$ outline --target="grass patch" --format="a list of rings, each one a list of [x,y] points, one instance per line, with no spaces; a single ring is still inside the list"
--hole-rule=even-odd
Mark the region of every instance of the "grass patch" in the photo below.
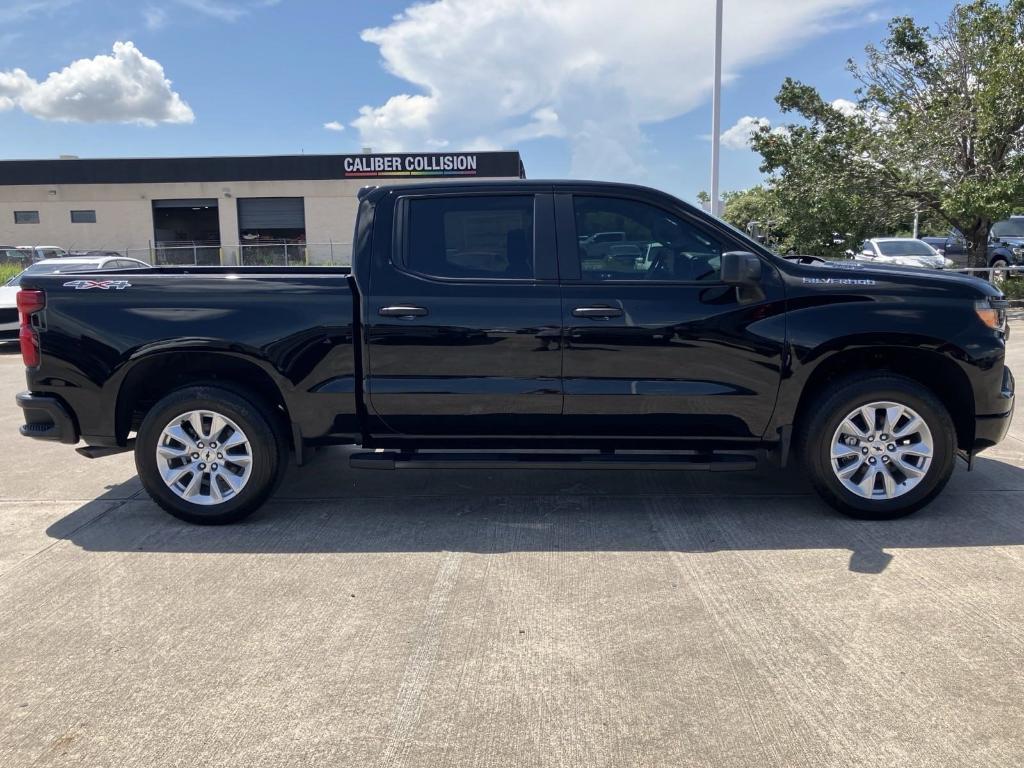
[[[0,285],[4,284],[13,277],[20,273],[24,268],[23,266],[15,264],[4,264],[0,266]]]
[[[1015,277],[1006,279],[998,286],[1008,299],[1024,299],[1024,278]]]

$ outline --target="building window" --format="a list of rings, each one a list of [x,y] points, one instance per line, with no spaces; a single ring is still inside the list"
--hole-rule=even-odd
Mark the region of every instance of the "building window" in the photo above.
[[[71,223],[96,223],[96,214],[95,210],[71,210],[70,215]]]
[[[14,220],[16,224],[38,224],[40,220],[38,211],[14,211]]]

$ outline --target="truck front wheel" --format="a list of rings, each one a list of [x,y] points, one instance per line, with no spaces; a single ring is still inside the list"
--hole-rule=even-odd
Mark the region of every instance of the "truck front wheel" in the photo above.
[[[927,389],[911,379],[891,374],[866,374],[841,381],[811,405],[798,435],[799,447],[815,488],[829,504],[850,516],[867,519],[889,519],[903,516],[923,507],[941,491],[951,475],[955,456],[956,434],[951,418],[940,400]]]
[[[271,493],[287,461],[287,448],[270,412],[256,401],[222,387],[201,385],[180,389],[166,396],[149,411],[139,428],[135,449],[136,466],[142,483],[155,502],[175,517],[196,524],[223,524],[238,521],[257,509]]]

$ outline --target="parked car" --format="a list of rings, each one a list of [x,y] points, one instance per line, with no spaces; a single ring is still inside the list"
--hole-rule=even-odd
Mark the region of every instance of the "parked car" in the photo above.
[[[40,261],[30,265],[23,271],[0,286],[0,341],[10,341],[18,338],[20,328],[16,300],[22,279],[27,276],[31,276],[69,272],[85,272],[145,268],[150,265],[138,260],[119,256],[114,258],[108,257],[65,257]]]
[[[28,263],[28,254],[20,250],[16,246],[0,245],[0,265],[23,265]]]
[[[991,228],[987,254],[987,264],[989,268],[1002,269],[1007,267],[1024,265],[1024,215],[1016,215],[994,223]],[[922,239],[961,266],[967,266],[969,249],[967,240],[960,231],[952,228],[946,237],[926,237]]]
[[[1024,216],[1017,215],[995,223],[990,230],[990,237],[988,251],[989,266],[996,269],[1024,265]],[[996,279],[1001,276],[997,272]]]
[[[26,254],[28,261],[34,263],[46,259],[59,258],[67,256],[68,252],[63,248],[56,246],[38,246],[22,245],[17,247],[18,250]]]
[[[956,266],[953,262],[947,259],[929,244],[919,239],[911,238],[872,238],[863,242],[860,253],[854,255],[854,260],[866,260],[881,264],[889,264],[921,268],[940,269]]]
[[[966,266],[968,248],[966,240],[958,230],[953,229],[947,236],[926,236],[919,238],[928,244],[945,257],[950,259],[960,266]]]
[[[106,250],[72,250],[66,255],[73,257],[86,257],[99,258],[104,257],[119,258],[123,255],[118,251]]]
[[[977,278],[875,262],[801,263],[781,258],[717,219],[664,193],[627,184],[517,181],[412,183],[363,189],[359,197],[352,267],[162,267],[136,271],[24,276],[18,300],[25,319],[21,340],[29,390],[18,395],[26,437],[86,444],[78,451],[91,458],[133,449],[141,482],[157,503],[174,516],[200,524],[241,520],[271,494],[291,451],[300,465],[310,446],[345,444],[360,446],[344,456],[353,469],[480,468],[742,470],[798,458],[823,498],[847,514],[877,519],[905,515],[934,499],[949,479],[957,455],[968,460],[1006,436],[1014,404],[1014,378],[1005,364],[1006,302],[996,287]],[[656,255],[611,269],[585,258],[578,240],[609,220],[622,220],[634,240],[659,245]]]

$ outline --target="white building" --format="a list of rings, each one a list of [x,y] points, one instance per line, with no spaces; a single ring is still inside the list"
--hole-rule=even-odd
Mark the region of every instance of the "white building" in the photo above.
[[[71,250],[110,250],[156,263],[348,263],[359,188],[368,185],[452,178],[519,178],[525,176],[519,152],[467,152],[455,153],[263,156],[188,158],[20,160],[0,161],[0,246],[52,245]]]

